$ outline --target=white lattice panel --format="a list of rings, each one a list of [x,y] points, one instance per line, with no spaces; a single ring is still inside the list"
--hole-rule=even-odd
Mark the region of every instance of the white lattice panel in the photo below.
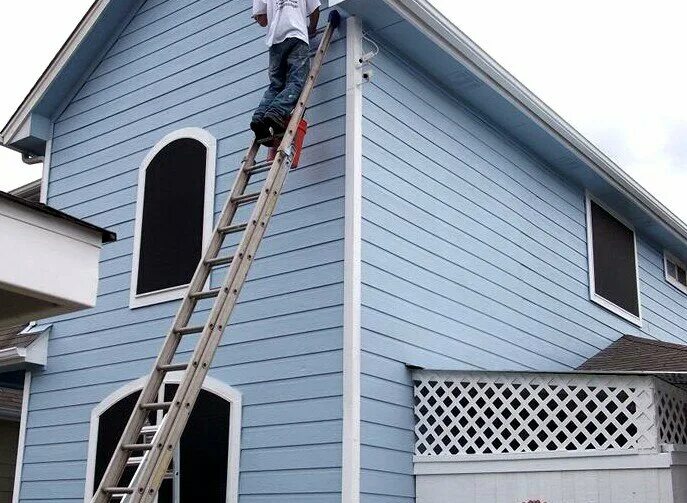
[[[652,377],[643,377],[546,374],[435,373],[420,371],[415,374],[416,455],[423,456],[594,450],[657,448]]]
[[[658,434],[659,442],[663,444],[672,444],[687,445],[687,392],[670,384],[661,381],[657,381],[656,386],[656,393]]]

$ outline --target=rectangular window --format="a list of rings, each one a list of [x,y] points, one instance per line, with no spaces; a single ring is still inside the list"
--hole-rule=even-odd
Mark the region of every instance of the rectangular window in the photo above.
[[[664,255],[665,275],[667,281],[682,291],[687,293],[687,266],[681,261],[665,251]]]
[[[636,324],[641,326],[641,321],[635,235],[634,230],[588,196],[587,201],[587,215],[590,288],[591,299],[611,311]]]

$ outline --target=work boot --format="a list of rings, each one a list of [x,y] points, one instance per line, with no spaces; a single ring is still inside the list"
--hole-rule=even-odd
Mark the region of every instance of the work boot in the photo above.
[[[287,124],[287,120],[284,118],[276,114],[269,112],[265,114],[264,123],[267,128],[272,130],[272,133],[274,137],[283,135],[286,130]]]
[[[251,122],[250,125],[251,130],[255,133],[257,139],[260,140],[264,139],[270,136],[269,127],[264,121],[254,117]]]

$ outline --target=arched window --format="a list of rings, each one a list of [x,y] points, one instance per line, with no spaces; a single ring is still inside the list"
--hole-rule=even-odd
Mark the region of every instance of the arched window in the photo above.
[[[238,499],[238,467],[240,450],[241,396],[234,389],[212,378],[207,377],[179,445],[175,451],[172,463],[158,494],[157,503],[182,503],[200,501],[207,503],[236,503]],[[144,384],[145,380],[141,379],[116,391],[95,408],[91,417],[91,427],[85,496],[84,501],[88,503],[101,480]],[[148,442],[152,439],[163,417],[162,412],[151,412],[140,440]],[[180,374],[170,374],[163,387],[161,399],[171,400],[178,386]],[[142,451],[131,458],[121,483],[128,484],[141,461]]]
[[[139,307],[181,298],[194,273],[212,229],[216,154],[216,140],[205,129],[187,128],[168,135],[157,144],[146,157],[140,167],[132,271],[131,308]]]

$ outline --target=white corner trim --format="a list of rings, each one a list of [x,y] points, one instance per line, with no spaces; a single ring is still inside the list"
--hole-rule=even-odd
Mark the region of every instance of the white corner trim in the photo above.
[[[145,199],[145,185],[147,169],[149,165],[155,157],[164,147],[177,140],[187,138],[194,139],[202,143],[207,148],[206,163],[203,228],[203,250],[208,245],[211,238],[214,225],[215,184],[216,176],[217,148],[217,139],[205,129],[191,127],[177,130],[165,136],[150,150],[140,165],[139,170],[132,263],[130,294],[130,308],[133,309],[176,300],[183,298],[189,285],[181,285],[158,291],[137,295],[138,274],[140,255],[141,232]]]
[[[19,499],[23,466],[23,462],[26,439],[26,434],[28,415],[28,410],[30,394],[31,381],[32,375],[28,369],[25,373],[21,413],[20,426],[15,471],[14,483],[12,499],[12,503],[19,503]]]
[[[360,433],[361,425],[361,261],[362,235],[362,70],[358,63],[362,53],[362,27],[359,19],[352,17],[347,19],[347,77],[346,110],[346,172],[345,195],[345,255],[344,260],[343,389],[343,443],[342,476],[342,503],[358,503],[360,499],[361,445]]]
[[[242,417],[242,394],[236,389],[217,379],[207,376],[201,388],[215,395],[230,403],[230,412],[227,485],[226,503],[238,503]],[[90,503],[93,494],[99,423],[100,416],[116,403],[135,392],[142,390],[146,383],[148,377],[142,377],[127,384],[116,390],[105,398],[92,410],[90,422],[86,479],[84,494],[84,503]],[[183,377],[183,372],[171,372],[165,378],[165,384],[179,384]]]
[[[47,205],[48,197],[49,182],[51,161],[52,155],[52,147],[54,132],[54,121],[50,126],[50,136],[46,143],[41,182],[40,191],[40,202]]]
[[[588,262],[589,284],[590,300],[596,303],[609,311],[641,328],[643,323],[639,273],[636,231],[630,223],[586,190],[585,197]],[[639,317],[629,312],[598,294],[595,290],[595,281],[592,220],[591,209],[591,203],[592,201],[610,214],[626,227],[632,231],[634,248],[635,274]]]

